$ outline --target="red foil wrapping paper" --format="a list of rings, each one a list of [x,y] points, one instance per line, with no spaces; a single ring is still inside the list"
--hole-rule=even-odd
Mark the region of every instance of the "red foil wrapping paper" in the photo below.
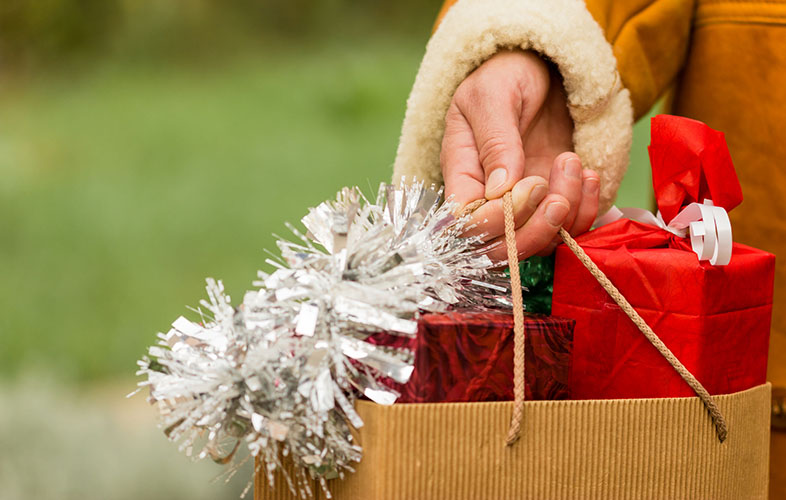
[[[410,348],[415,354],[413,373],[409,383],[395,387],[401,394],[398,402],[410,403],[431,402],[503,401],[513,399],[513,316],[508,314],[496,313],[453,312],[445,314],[426,314],[420,318],[418,332],[416,338],[405,338],[377,333],[368,340],[373,343]],[[569,384],[574,321],[562,318],[531,315],[525,317],[525,358],[526,398],[532,400],[570,399],[571,391]]]
[[[744,390],[765,382],[773,295],[774,255],[735,242],[730,263],[724,267],[698,261],[689,241],[657,227],[622,219],[579,236],[577,241],[682,363],[713,394],[725,394]],[[573,399],[649,398],[694,396],[689,387],[614,302],[566,246],[557,248],[552,314],[576,319],[570,384]],[[695,120],[668,116],[653,118],[651,156],[657,201],[666,222],[685,204],[708,199],[730,211],[741,202],[741,193],[722,134]]]

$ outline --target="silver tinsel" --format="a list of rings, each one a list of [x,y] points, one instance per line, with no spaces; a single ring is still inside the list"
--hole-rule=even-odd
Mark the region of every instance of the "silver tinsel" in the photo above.
[[[227,463],[244,440],[252,455],[258,457],[271,483],[285,456],[299,468],[297,477],[286,477],[290,489],[310,497],[306,477],[319,478],[324,488],[326,479],[343,476],[361,457],[361,448],[352,442],[351,428],[364,425],[352,406],[358,395],[389,406],[399,395],[380,380],[390,379],[405,384],[412,372],[412,352],[367,343],[368,336],[379,331],[414,337],[419,312],[439,312],[458,306],[477,308],[508,306],[508,282],[486,255],[480,237],[461,238],[469,217],[454,217],[455,203],[441,203],[441,192],[417,183],[396,188],[382,184],[375,202],[368,201],[358,189],[343,188],[334,201],[325,201],[302,218],[307,234],[290,227],[299,241],[278,240],[282,259],[267,261],[274,269],[271,273],[259,272],[255,290],[247,292],[238,308],[233,307],[220,281],[207,280],[208,299],[201,302],[198,322],[179,317],[139,364],[152,403],[159,408],[166,434],[189,454]]]

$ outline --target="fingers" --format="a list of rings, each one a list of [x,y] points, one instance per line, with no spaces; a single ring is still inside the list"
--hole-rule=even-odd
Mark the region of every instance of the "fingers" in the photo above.
[[[473,133],[469,123],[453,101],[446,115],[446,126],[442,144],[440,159],[444,181],[446,197],[453,196],[455,201],[462,206],[485,196],[485,176],[480,163]]]
[[[563,225],[573,237],[579,235],[590,229],[597,215],[599,204],[599,177],[597,173],[589,169],[585,169],[582,173],[582,177],[581,200],[576,210],[576,216],[571,227],[567,223],[567,219]],[[561,241],[560,236],[555,236],[551,242],[543,248],[535,253],[536,255],[545,256],[550,255]]]
[[[514,219],[518,224],[522,224],[532,216],[548,193],[548,184],[545,179],[535,176],[526,177],[515,184],[512,190],[512,198],[514,213]],[[504,234],[504,215],[502,207],[502,199],[498,198],[487,202],[474,213],[471,222],[476,226],[469,229],[464,235],[468,236],[483,234],[484,240],[488,241]]]
[[[506,192],[512,189],[516,182],[524,177],[524,153],[523,146],[517,125],[518,119],[511,114],[504,113],[492,114],[486,117],[481,116],[485,113],[485,106],[483,110],[477,110],[476,116],[469,118],[470,123],[475,123],[473,130],[478,150],[478,154],[485,176],[485,197],[490,200],[499,198]]]
[[[586,168],[583,172],[582,196],[581,201],[578,207],[576,217],[569,229],[570,234],[574,236],[581,234],[590,229],[597,215],[599,206],[599,201],[600,181],[597,173]]]
[[[570,212],[570,206],[568,200],[563,196],[553,193],[546,196],[532,216],[520,227],[516,231],[516,242],[519,260],[533,255],[548,247],[564,223]],[[508,259],[504,235],[493,239],[491,244],[499,242],[488,254],[491,259],[500,261]]]
[[[442,145],[441,164],[447,195],[452,195],[461,205],[484,197],[489,200],[498,199],[524,177],[525,154],[522,138],[540,113],[550,88],[551,79],[548,66],[535,52],[503,51],[496,54],[467,77],[456,90],[446,117],[446,126]],[[544,177],[548,176],[549,164],[542,173]]]
[[[516,84],[510,76],[493,74],[488,76],[482,74],[476,78],[481,81],[470,80],[468,85],[459,88],[454,97],[454,102],[465,118],[472,132],[478,159],[484,175],[483,180],[485,186],[484,197],[490,200],[498,198],[511,189],[524,175],[524,151],[519,126],[522,105],[520,93]],[[453,168],[448,161],[445,168]]]
[[[583,182],[581,161],[576,153],[566,152],[558,155],[554,160],[549,184],[550,192],[564,196],[568,201],[570,208],[564,224],[567,229],[571,229],[577,214],[582,198],[582,186]]]
[[[582,170],[577,156],[572,153],[563,153],[556,158],[549,183],[549,193],[535,210],[531,204],[527,210],[522,210],[515,202],[516,198],[515,194],[519,184],[514,189],[514,203],[516,224],[522,224],[516,231],[517,252],[521,259],[534,255],[549,255],[560,241],[557,234],[560,227],[564,227],[573,235],[581,234],[590,228],[597,214],[599,202],[599,175],[590,169]],[[491,243],[500,242],[488,253],[492,259],[503,260],[507,259],[504,235],[504,220],[500,199],[486,204],[478,212],[484,209],[483,216],[488,222],[479,225],[476,231],[486,230]],[[525,200],[529,203],[535,203],[534,191],[530,191],[530,196]],[[538,186],[541,178],[527,177],[532,180],[532,186]],[[529,185],[521,181],[521,189]],[[580,169],[576,178],[575,166]]]
[[[584,171],[576,153],[555,154],[572,145],[572,125],[560,81],[551,81],[548,65],[535,54],[517,51],[504,51],[491,58],[464,80],[454,94],[446,119],[440,160],[447,194],[463,205],[485,197],[489,201],[474,214],[473,221],[477,224],[468,231],[468,235],[483,234],[486,241],[503,241],[504,221],[501,197],[505,192],[512,191],[515,218],[517,223],[516,238],[519,255],[526,257],[550,248],[560,227],[579,232],[586,230],[594,220],[598,204],[598,177],[590,171]],[[505,259],[505,249],[504,245],[491,251],[494,258]],[[549,105],[543,106],[550,91],[553,95]],[[527,174],[525,174],[525,141],[527,146]]]

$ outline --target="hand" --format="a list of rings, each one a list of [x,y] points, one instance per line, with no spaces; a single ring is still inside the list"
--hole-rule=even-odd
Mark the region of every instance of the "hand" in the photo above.
[[[473,219],[478,225],[467,234],[485,233],[485,239],[491,242],[504,239],[504,223],[501,197],[511,189],[516,225],[516,240],[520,260],[535,254],[550,253],[556,244],[558,230],[562,226],[573,235],[588,231],[598,212],[599,176],[591,170],[582,168],[579,157],[571,152],[573,127],[561,78],[534,52],[503,51],[489,59],[463,81],[456,91],[446,117],[446,125],[441,154],[441,163],[446,193],[463,206],[484,197],[490,201],[475,212]],[[499,245],[488,254],[495,260],[506,259],[505,245]]]

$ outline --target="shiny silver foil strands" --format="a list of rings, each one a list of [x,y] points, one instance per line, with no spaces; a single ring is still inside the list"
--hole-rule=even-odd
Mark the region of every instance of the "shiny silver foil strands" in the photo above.
[[[376,201],[370,203],[357,188],[343,188],[336,197],[312,209],[302,220],[306,234],[288,225],[298,241],[277,239],[281,257],[267,260],[275,269],[258,273],[257,289],[247,292],[239,306],[233,307],[220,281],[207,279],[207,300],[201,301],[196,322],[180,316],[139,363],[139,374],[147,378],[138,385],[150,388],[150,401],[158,407],[166,435],[189,454],[223,463],[230,462],[240,443],[244,442],[271,483],[284,458],[297,464],[297,477],[285,476],[287,487],[304,498],[312,496],[307,478],[326,480],[353,471],[352,464],[361,460],[361,449],[353,441],[350,429],[364,425],[353,406],[359,394],[381,404],[392,404],[399,394],[382,381],[407,382],[413,370],[411,351],[366,343],[368,336],[382,330],[394,335],[415,336],[419,312],[441,312],[453,308],[480,309],[510,307],[508,280],[488,257],[480,236],[461,238],[468,225],[468,217],[455,218],[456,203],[441,201],[441,191],[416,183],[397,187],[381,184]]]

